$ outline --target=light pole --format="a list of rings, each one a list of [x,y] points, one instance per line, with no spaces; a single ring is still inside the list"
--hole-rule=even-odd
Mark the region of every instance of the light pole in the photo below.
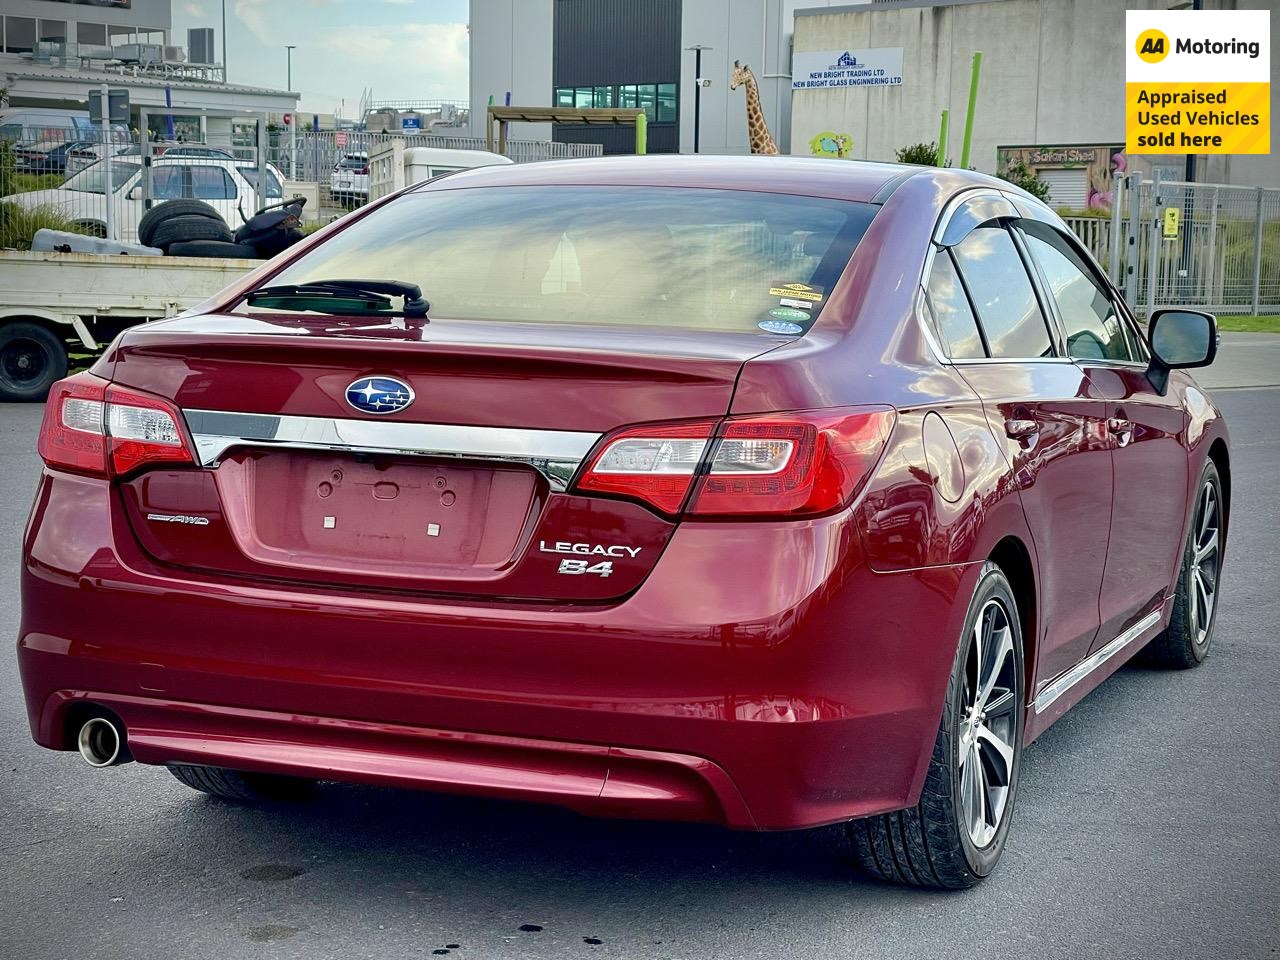
[[[227,44],[226,11],[226,0],[222,0],[221,8],[222,20],[222,52],[223,82],[227,83]]]
[[[700,101],[702,85],[701,66],[702,51],[714,49],[707,45],[696,44],[685,49],[695,51],[695,95],[693,149],[694,154],[699,153],[700,143]]]
[[[286,45],[287,57],[287,83],[286,90],[292,92],[291,71],[291,60],[292,50],[296,48],[296,45]]]

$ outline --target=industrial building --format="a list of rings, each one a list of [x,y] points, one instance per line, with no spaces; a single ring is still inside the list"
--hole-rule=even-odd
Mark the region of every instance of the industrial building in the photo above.
[[[1136,169],[1181,179],[1184,157],[1124,157],[1124,10],[1184,8],[1188,0],[872,0],[823,3],[818,0],[471,0],[471,135],[483,136],[485,102],[526,106],[640,106],[649,114],[649,151],[749,153],[746,92],[728,89],[735,59],[750,65],[758,83],[761,113],[782,153],[889,160],[907,144],[936,141],[943,109],[952,116],[949,157],[958,163],[973,53],[984,52],[970,165],[990,173],[1019,158],[1049,183],[1056,203],[1079,208],[1109,193],[1114,170]],[[1267,156],[1212,156],[1199,160],[1199,180],[1280,187],[1280,163]],[[630,128],[588,128],[567,124],[514,124],[511,137],[602,143],[606,152],[628,152],[633,142]],[[809,71],[869,57],[898,71],[895,81],[875,85],[808,85]],[[1271,0],[1203,0],[1209,9],[1270,9]],[[701,73],[694,70],[701,46]]]
[[[213,30],[199,31],[196,50],[183,38],[172,38],[171,0],[114,0],[110,4],[68,0],[6,0],[0,8],[0,87],[4,88],[8,106],[85,110],[90,88],[127,89],[135,121],[140,107],[149,108],[153,114],[165,109],[167,96],[175,114],[182,117],[184,111],[239,111],[256,114],[280,114],[297,110],[298,93],[226,82],[219,48],[213,43]],[[210,130],[211,138],[218,139],[218,130]],[[216,126],[226,126],[224,121],[210,121]]]

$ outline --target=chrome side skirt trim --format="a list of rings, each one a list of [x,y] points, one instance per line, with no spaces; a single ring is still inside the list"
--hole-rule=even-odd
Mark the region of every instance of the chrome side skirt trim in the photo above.
[[[365,420],[259,414],[185,409],[183,413],[196,446],[197,457],[204,466],[215,466],[231,448],[244,446],[271,447],[494,460],[527,464],[546,476],[553,489],[563,491],[600,435],[596,433]]]
[[[1150,613],[1103,647],[1046,685],[1035,698],[1033,708],[1037,714],[1042,713],[1071,688],[1124,649],[1153,626],[1160,622],[1163,607]]]

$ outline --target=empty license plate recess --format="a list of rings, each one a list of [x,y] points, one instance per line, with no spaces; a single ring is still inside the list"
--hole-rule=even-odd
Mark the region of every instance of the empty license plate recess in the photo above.
[[[252,451],[228,458],[217,468],[217,482],[227,519],[242,551],[253,559],[281,567],[418,578],[471,578],[488,576],[513,558],[541,482],[532,468],[386,455],[357,456],[307,451]]]

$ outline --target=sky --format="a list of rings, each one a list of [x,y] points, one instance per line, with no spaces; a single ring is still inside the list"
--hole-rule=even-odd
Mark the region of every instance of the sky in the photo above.
[[[285,89],[287,72],[286,44],[296,45],[292,55],[293,90],[302,93],[301,111],[331,113],[342,109],[344,117],[356,119],[362,90],[371,86],[375,100],[410,99],[442,99],[465,103],[468,97],[467,0],[226,0],[228,82]],[[223,0],[173,0],[172,43],[185,46],[187,28],[213,26],[219,58]]]

